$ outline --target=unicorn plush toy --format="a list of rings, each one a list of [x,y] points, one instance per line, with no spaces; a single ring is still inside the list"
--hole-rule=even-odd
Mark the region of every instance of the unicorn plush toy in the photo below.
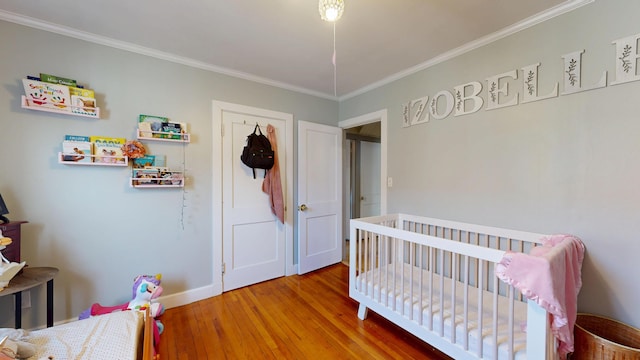
[[[148,275],[142,275],[138,276],[134,279],[133,296],[133,300],[129,301],[127,309],[132,310],[137,310],[144,311],[146,307],[150,307],[151,316],[155,318],[161,315],[164,311],[164,307],[160,303],[153,301],[162,295],[163,288],[160,284],[161,280],[161,273],[154,276]]]
[[[145,311],[149,306],[151,316],[155,318],[159,317],[165,310],[163,306],[155,300],[161,295],[163,290],[161,284],[161,274],[155,275],[139,275],[134,279],[133,294],[133,299],[126,303],[114,306],[103,306],[97,303],[93,304],[90,308],[84,311],[80,314],[79,319],[84,319],[90,317],[118,311],[130,310],[141,311]],[[158,333],[162,333],[164,327],[162,323],[156,319]]]

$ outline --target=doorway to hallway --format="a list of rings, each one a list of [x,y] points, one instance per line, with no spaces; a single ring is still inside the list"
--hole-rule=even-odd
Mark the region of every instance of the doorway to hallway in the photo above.
[[[340,126],[344,133],[344,155],[343,159],[344,169],[343,176],[345,200],[344,199],[343,234],[343,263],[348,264],[349,260],[349,219],[380,215],[386,212],[387,189],[386,184],[387,173],[386,158],[386,109],[340,122]]]

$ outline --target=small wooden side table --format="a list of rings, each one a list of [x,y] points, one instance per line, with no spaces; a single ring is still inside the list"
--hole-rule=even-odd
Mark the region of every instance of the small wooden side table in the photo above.
[[[9,285],[0,292],[0,297],[14,294],[15,300],[15,328],[21,328],[22,312],[22,291],[28,290],[35,287],[46,283],[47,289],[47,327],[53,326],[53,280],[59,271],[56,267],[30,267],[28,266],[23,268],[21,273],[20,273],[10,280]]]

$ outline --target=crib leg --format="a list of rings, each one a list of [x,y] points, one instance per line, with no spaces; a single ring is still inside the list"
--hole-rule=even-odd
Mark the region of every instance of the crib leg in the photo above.
[[[368,308],[365,305],[361,304],[359,305],[358,314],[358,318],[362,320],[365,320],[367,316],[368,312]]]

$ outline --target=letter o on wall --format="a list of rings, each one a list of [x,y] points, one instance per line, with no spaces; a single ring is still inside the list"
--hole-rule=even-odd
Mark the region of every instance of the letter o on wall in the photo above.
[[[446,90],[442,90],[433,96],[429,108],[429,112],[431,116],[435,119],[443,119],[447,117],[452,111],[454,107],[454,97],[452,93]],[[444,110],[446,111],[440,113],[438,110],[441,97],[444,97]]]

